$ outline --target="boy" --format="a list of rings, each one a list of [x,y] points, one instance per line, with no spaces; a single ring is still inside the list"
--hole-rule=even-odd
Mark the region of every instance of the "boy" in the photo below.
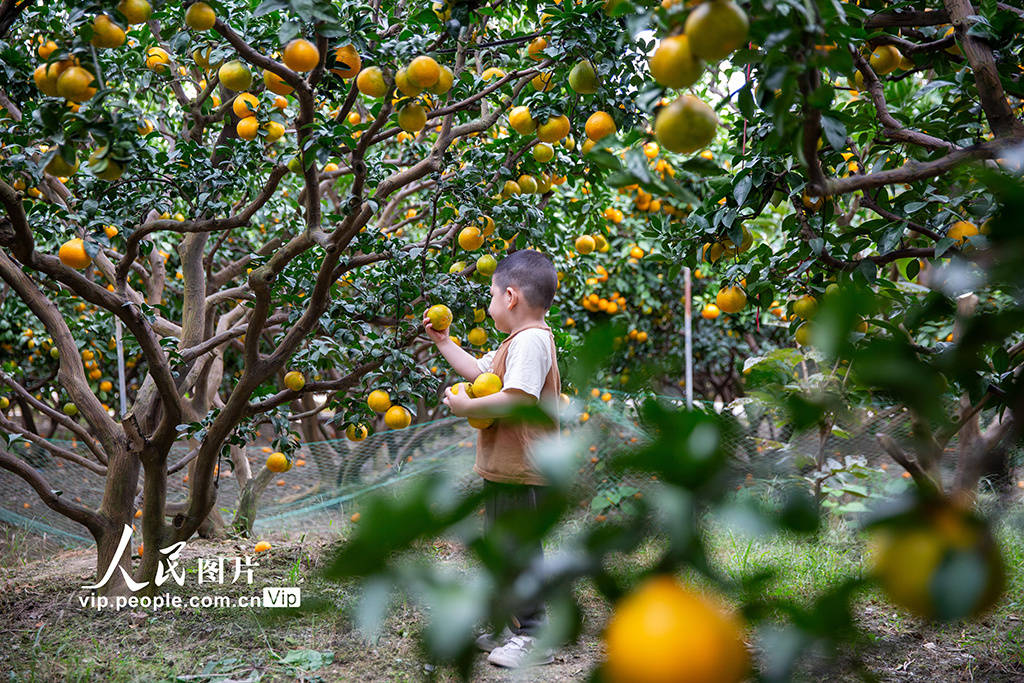
[[[490,531],[496,518],[510,511],[537,508],[547,482],[531,462],[530,445],[547,430],[557,430],[557,420],[546,427],[503,419],[519,405],[539,402],[555,406],[561,387],[553,335],[544,318],[552,302],[557,284],[556,270],[549,258],[536,250],[519,250],[501,260],[492,276],[491,299],[488,309],[497,329],[509,335],[497,348],[478,359],[452,342],[447,331],[434,330],[426,316],[423,322],[427,333],[456,372],[471,381],[483,372],[492,372],[502,378],[503,390],[485,397],[475,398],[446,389],[444,402],[457,417],[496,417],[492,426],[479,431],[474,471],[482,477],[485,491],[491,494],[486,503],[485,530]],[[488,661],[495,665],[513,668],[529,663],[546,664],[553,661],[553,652],[534,652],[536,635],[545,620],[544,604],[526,606],[513,616],[514,631],[506,627],[498,637],[487,633],[476,640],[479,648],[489,652]],[[527,550],[535,557],[542,557],[543,549],[539,542]]]

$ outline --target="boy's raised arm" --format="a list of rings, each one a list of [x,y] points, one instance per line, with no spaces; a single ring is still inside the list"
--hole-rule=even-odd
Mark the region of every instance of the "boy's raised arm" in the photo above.
[[[471,381],[475,379],[480,373],[476,358],[453,342],[446,331],[437,331],[431,324],[428,318],[424,317],[423,322],[426,333],[434,343],[456,373]]]

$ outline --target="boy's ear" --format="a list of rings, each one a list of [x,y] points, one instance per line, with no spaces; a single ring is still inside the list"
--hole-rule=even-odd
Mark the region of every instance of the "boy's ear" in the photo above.
[[[508,308],[510,309],[514,308],[517,304],[520,298],[518,290],[512,286],[508,286],[505,290],[505,296],[508,304]]]

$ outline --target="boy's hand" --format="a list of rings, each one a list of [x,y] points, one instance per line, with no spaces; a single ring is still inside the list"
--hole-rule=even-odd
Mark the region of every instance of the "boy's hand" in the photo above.
[[[449,407],[453,415],[460,417],[465,417],[469,407],[470,403],[473,399],[466,395],[465,391],[457,393],[453,393],[450,387],[445,389],[445,396],[443,400],[444,404]]]
[[[450,339],[447,330],[443,331],[439,331],[434,328],[433,327],[428,317],[425,314],[422,321],[427,335],[436,345],[440,345],[444,341]]]

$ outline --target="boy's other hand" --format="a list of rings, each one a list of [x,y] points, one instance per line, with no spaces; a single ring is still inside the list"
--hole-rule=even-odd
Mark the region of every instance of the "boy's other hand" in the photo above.
[[[452,414],[458,417],[465,417],[470,404],[473,399],[467,396],[465,392],[453,393],[450,387],[445,389],[445,396],[442,402],[451,409]]]
[[[447,330],[443,331],[439,331],[434,328],[433,327],[428,317],[425,315],[422,321],[427,335],[437,346],[449,338]]]

